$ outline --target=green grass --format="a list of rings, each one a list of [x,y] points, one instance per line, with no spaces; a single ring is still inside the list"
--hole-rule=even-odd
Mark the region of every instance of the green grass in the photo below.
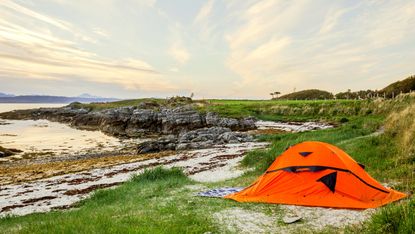
[[[378,213],[373,216],[372,220],[367,223],[365,227],[364,233],[415,233],[415,200],[411,199],[410,201],[402,204],[392,204],[388,206],[383,209]]]
[[[132,106],[136,106],[144,102],[151,102],[155,103],[164,104],[166,101],[166,99],[150,98],[144,98],[142,99],[138,99],[124,100],[112,102],[94,103],[87,103],[89,104],[82,103],[78,103],[70,104],[73,106],[79,108],[84,108],[92,110],[100,110],[116,108],[123,107]]]
[[[314,120],[319,120],[323,119],[330,120],[334,120],[339,117],[356,115],[357,114],[366,114],[365,110],[360,106],[368,106],[371,101],[351,100],[207,100],[207,104],[198,107],[199,111],[204,112],[214,112],[218,113],[222,116],[227,117],[240,118],[246,116],[253,116],[265,120],[287,120],[291,121]]]

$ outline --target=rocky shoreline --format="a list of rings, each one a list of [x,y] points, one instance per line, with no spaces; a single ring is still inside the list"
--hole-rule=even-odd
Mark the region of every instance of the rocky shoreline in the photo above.
[[[211,148],[216,145],[235,144],[255,141],[253,135],[255,130],[260,134],[269,131],[296,132],[330,128],[333,125],[311,122],[301,123],[291,122],[287,123],[283,122],[260,121],[252,117],[247,117],[238,119],[222,117],[212,112],[202,113],[196,110],[195,106],[189,103],[175,107],[154,105],[146,103],[136,106],[131,106],[100,110],[95,110],[84,108],[77,103],[73,103],[67,106],[56,108],[45,108],[22,110],[0,113],[0,118],[12,120],[38,120],[42,119],[66,124],[77,129],[97,131],[119,138],[149,138],[151,139],[137,145],[135,153],[139,154],[173,150],[174,151]]]
[[[178,134],[197,129],[209,127],[222,127],[231,129],[233,131],[244,131],[256,129],[254,118],[250,117],[239,119],[219,117],[216,113],[209,112],[205,114],[197,111],[190,105],[181,106],[173,108],[163,107],[156,109],[145,109],[138,106],[132,106],[101,110],[91,110],[83,108],[79,108],[75,105],[69,105],[61,108],[44,108],[25,110],[19,110],[8,112],[0,113],[0,118],[16,120],[32,120],[45,119],[56,122],[65,123],[76,128],[91,130],[99,130],[109,135],[119,137],[139,137],[151,135],[159,135]]]

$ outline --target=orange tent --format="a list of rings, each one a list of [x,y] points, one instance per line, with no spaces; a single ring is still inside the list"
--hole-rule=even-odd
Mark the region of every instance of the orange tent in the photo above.
[[[346,153],[340,149],[332,145],[321,142],[304,142],[291,147],[279,156],[272,164],[263,175],[258,178],[252,185],[239,192],[231,194],[225,197],[231,199],[241,202],[257,202],[329,207],[362,209],[378,207],[394,201],[398,200],[407,196],[406,194],[384,187],[364,171],[364,166],[359,164],[355,161]]]

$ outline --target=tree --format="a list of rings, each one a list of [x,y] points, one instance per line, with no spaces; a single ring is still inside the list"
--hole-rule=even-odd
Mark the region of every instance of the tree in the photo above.
[[[270,93],[270,94],[272,97],[273,100],[274,98],[274,93]]]
[[[276,96],[275,98],[277,99],[279,94],[281,94],[281,93],[277,91],[277,92],[272,93]]]

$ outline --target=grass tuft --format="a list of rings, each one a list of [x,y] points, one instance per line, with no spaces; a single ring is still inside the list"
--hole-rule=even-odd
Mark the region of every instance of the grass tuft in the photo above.
[[[139,183],[156,181],[163,180],[180,179],[184,179],[184,180],[188,179],[181,169],[177,168],[167,169],[160,166],[152,169],[145,169],[143,173],[136,175],[133,176],[131,180],[133,182],[139,182]]]
[[[399,233],[406,234],[415,233],[415,213],[412,211],[415,210],[415,200],[411,199],[410,201],[398,204],[394,203],[387,206],[381,209],[378,213],[374,214],[370,220],[366,222],[363,226],[350,228],[347,232],[354,233],[360,232],[361,233],[375,234],[378,233]]]

